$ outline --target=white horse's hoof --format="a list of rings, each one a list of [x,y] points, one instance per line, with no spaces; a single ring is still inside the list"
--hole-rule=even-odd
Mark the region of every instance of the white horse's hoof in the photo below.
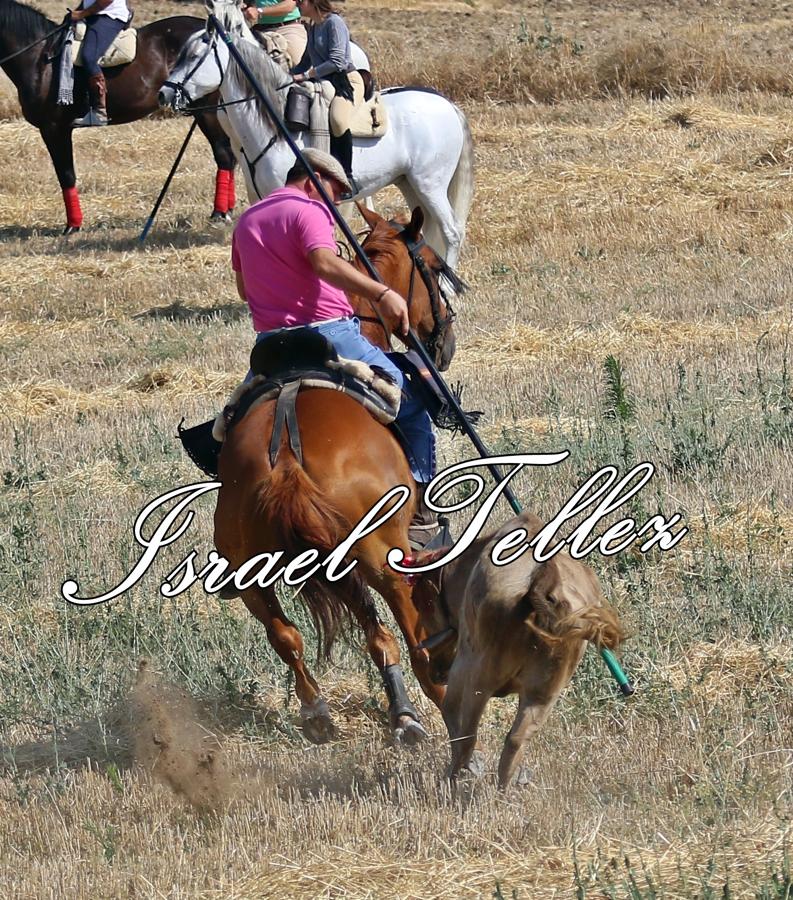
[[[485,755],[482,750],[475,749],[469,761],[463,770],[476,778],[480,778],[484,776],[486,769]]]
[[[514,784],[519,787],[523,787],[530,786],[534,780],[533,771],[528,766],[522,765],[518,768],[517,776],[515,779]]]
[[[211,224],[224,225],[233,224],[233,219],[230,212],[221,212],[215,209],[210,216],[209,220]]]

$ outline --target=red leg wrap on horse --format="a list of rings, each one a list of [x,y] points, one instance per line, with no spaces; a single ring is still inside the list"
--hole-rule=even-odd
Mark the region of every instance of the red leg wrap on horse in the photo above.
[[[66,213],[68,227],[80,228],[82,224],[83,218],[77,187],[70,187],[62,190]]]
[[[214,205],[214,211],[225,214],[229,208],[229,184],[231,173],[227,170],[218,169],[216,175],[216,179]]]
[[[228,197],[228,211],[233,210],[236,204],[235,185],[234,172],[230,170],[229,174]]]

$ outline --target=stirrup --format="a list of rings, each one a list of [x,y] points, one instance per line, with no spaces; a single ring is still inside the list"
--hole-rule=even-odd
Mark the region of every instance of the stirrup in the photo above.
[[[412,551],[431,550],[450,545],[454,543],[450,533],[448,517],[440,516],[435,522],[428,524],[410,524],[408,531],[409,544]]]
[[[107,115],[96,109],[90,108],[86,115],[80,118],[73,120],[71,124],[71,128],[108,126],[109,122]]]

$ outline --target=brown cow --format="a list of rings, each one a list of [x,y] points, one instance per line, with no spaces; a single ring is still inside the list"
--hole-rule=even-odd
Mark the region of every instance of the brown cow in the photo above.
[[[430,654],[430,675],[438,683],[449,683],[442,710],[452,746],[451,779],[455,779],[463,767],[468,767],[475,749],[480,718],[490,697],[519,694],[517,715],[507,737],[499,764],[499,787],[505,790],[522,758],[525,742],[541,727],[581,659],[587,641],[614,650],[625,636],[615,612],[607,604],[593,569],[561,552],[542,564],[535,561],[529,549],[509,565],[495,566],[490,555],[498,540],[522,526],[530,540],[544,524],[531,513],[524,513],[490,534],[480,537],[458,558],[439,569],[418,576],[412,597],[430,637],[423,643]],[[448,549],[419,553],[413,565],[424,565],[447,554]]]

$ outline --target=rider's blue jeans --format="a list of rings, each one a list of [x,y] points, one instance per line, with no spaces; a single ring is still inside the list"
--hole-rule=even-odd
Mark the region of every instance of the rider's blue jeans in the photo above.
[[[360,327],[358,318],[351,318],[309,325],[328,339],[341,357],[362,361],[371,366],[377,366],[389,373],[403,390],[403,398],[395,424],[404,437],[405,450],[414,479],[421,484],[431,481],[435,474],[435,439],[430,418],[420,399],[412,395],[409,384],[405,385],[403,374],[391,361],[386,353],[373,345],[360,334]],[[257,341],[274,332],[257,333]],[[252,378],[252,372],[248,372],[246,380]]]

